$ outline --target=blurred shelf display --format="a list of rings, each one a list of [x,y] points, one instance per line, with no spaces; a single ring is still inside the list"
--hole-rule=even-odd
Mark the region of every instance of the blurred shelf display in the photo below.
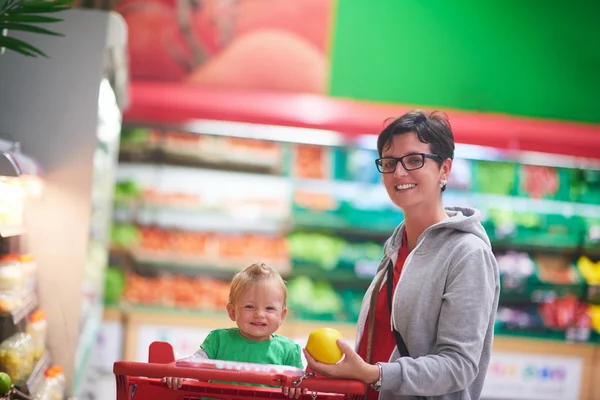
[[[122,131],[111,237],[111,267],[107,275],[105,302],[124,307],[144,307],[149,313],[165,314],[177,309],[197,313],[222,311],[232,275],[250,263],[260,261],[275,266],[288,282],[290,310],[298,321],[356,322],[364,293],[378,266],[384,242],[403,219],[402,213],[391,204],[372,161],[378,156],[372,139],[347,141],[330,132],[332,142],[317,141],[312,145],[307,137],[290,138],[282,127],[279,139],[276,126],[268,136],[228,131],[225,122],[203,132],[198,124],[194,129],[127,124]],[[592,303],[599,303],[600,245],[600,171],[595,163],[561,156],[552,164],[553,157],[509,157],[493,149],[457,144],[453,172],[442,201],[448,205],[459,204],[478,208],[500,265],[502,285],[501,302],[497,323],[497,334],[549,337],[570,341],[595,341],[600,329]]]
[[[30,158],[19,152],[18,145],[3,153],[2,147],[7,143],[0,139],[0,374],[2,390],[1,399],[32,399],[44,395],[47,381],[51,379],[55,395],[63,396],[65,390],[64,375],[59,367],[52,366],[50,355],[47,349],[47,323],[45,315],[40,308],[37,291],[37,263],[34,255],[26,253],[24,221],[26,200],[30,196],[38,196],[43,183],[40,176],[42,172],[38,165]],[[37,185],[34,191],[32,185]]]

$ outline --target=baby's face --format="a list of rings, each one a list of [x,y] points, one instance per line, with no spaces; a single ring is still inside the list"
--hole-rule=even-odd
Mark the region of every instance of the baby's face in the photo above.
[[[246,338],[256,341],[264,341],[269,340],[271,336],[280,327],[287,312],[284,303],[284,292],[282,287],[276,283],[269,283],[254,285],[240,295],[234,305],[228,305],[227,309],[231,319],[235,321],[241,332]]]

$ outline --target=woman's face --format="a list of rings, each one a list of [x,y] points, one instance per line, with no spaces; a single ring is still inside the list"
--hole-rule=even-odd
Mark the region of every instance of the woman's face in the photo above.
[[[428,205],[436,205],[440,198],[440,181],[447,180],[453,163],[449,158],[443,161],[441,169],[436,160],[425,158],[423,167],[410,171],[405,170],[401,163],[397,163],[395,172],[382,174],[383,183],[392,202],[405,212],[413,208],[422,209]],[[415,132],[394,135],[390,147],[383,150],[382,157],[392,157],[399,158],[409,154],[420,153],[431,154],[430,145],[419,140]],[[410,166],[405,158],[405,162],[410,169]]]

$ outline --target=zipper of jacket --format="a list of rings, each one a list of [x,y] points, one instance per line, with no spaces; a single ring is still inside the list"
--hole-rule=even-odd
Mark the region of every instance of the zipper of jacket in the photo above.
[[[438,228],[440,224],[447,220],[442,221],[430,226],[424,230],[420,236],[421,240],[418,241],[417,244],[413,250],[408,256],[404,263],[403,270],[400,276],[395,290],[392,296],[392,306],[390,312],[390,318],[391,332],[394,328],[393,320],[395,299],[396,294],[400,285],[401,280],[403,275],[405,275],[406,268],[416,251],[421,245],[424,242],[426,234],[433,230]],[[386,280],[383,281],[385,284]],[[406,227],[403,228],[406,229]]]
[[[409,263],[413,256],[424,241],[426,233],[429,229],[434,227],[436,225],[432,225],[425,230],[422,234],[422,238],[408,256],[404,263],[401,274],[400,274],[398,282],[394,291],[392,294],[392,298],[390,314],[390,330],[392,331],[395,329],[393,316],[394,314],[395,296],[398,291],[402,277],[405,273],[407,267]],[[392,267],[395,268],[395,265]],[[385,279],[384,282],[385,284]]]

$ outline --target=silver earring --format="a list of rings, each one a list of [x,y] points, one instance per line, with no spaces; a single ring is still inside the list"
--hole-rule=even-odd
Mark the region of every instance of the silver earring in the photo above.
[[[440,183],[440,187],[442,188],[446,185],[447,181],[448,180],[441,180]]]

